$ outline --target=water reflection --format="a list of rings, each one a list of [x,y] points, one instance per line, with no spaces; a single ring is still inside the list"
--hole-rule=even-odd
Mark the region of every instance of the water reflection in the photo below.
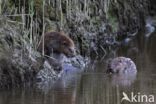
[[[113,75],[110,76],[112,85],[117,86],[122,86],[126,87],[127,85],[127,87],[130,86],[131,86],[132,82],[133,84],[136,78],[136,72],[135,74],[127,75],[124,74],[116,75],[117,74]]]
[[[123,92],[128,93],[129,97],[132,92],[137,95],[139,94],[152,95],[156,97],[156,80],[155,82],[156,74],[156,56],[155,52],[156,52],[155,44],[156,40],[156,36],[152,35],[148,41],[145,38],[139,37],[131,43],[129,43],[129,45],[119,48],[117,52],[117,56],[125,56],[129,57],[134,60],[136,64],[138,72],[138,74],[128,75],[106,75],[103,73],[105,69],[105,65],[101,65],[97,64],[97,67],[96,67],[98,71],[91,73],[89,70],[89,73],[86,73],[82,75],[78,91],[77,97],[77,104],[121,104],[121,100],[123,96]],[[123,101],[122,104],[129,104],[131,103],[127,101]],[[141,102],[139,104],[150,104],[147,102]],[[137,104],[139,103],[137,102],[133,102],[133,104]],[[154,104],[156,101],[152,103]]]
[[[135,94],[141,93],[142,94],[151,95],[156,96],[156,91],[155,86],[156,88],[156,83],[154,79],[156,78],[156,76],[152,76],[150,77],[142,75],[139,75],[137,80],[132,83],[131,82],[128,84],[129,81],[125,81],[126,83],[121,82],[123,81],[118,80],[119,82],[113,81],[112,83],[112,79],[110,79],[102,74],[95,77],[94,75],[88,74],[89,75],[84,75],[81,82],[78,92],[79,92],[77,95],[77,104],[121,104],[121,102],[122,97],[123,97],[122,93],[125,92],[129,95],[133,92]],[[129,102],[125,101],[122,104],[130,104]],[[138,104],[137,102],[135,103],[134,101],[134,104]],[[139,104],[143,104],[145,103],[141,103]]]

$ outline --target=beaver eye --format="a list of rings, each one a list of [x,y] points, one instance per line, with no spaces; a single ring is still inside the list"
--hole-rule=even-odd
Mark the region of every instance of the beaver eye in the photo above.
[[[64,43],[62,44],[66,46],[68,44],[66,42],[62,42]]]

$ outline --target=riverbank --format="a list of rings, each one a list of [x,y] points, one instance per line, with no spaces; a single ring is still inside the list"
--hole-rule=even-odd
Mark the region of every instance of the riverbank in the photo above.
[[[73,66],[81,70],[91,61],[89,61],[90,57],[107,56],[109,53],[113,52],[114,48],[119,47],[122,43],[127,42],[127,36],[130,41],[139,31],[144,29],[147,25],[146,20],[145,22],[147,16],[153,16],[155,15],[154,11],[155,9],[153,5],[156,4],[151,0],[141,0],[123,1],[119,0],[89,1],[66,0],[50,1],[35,0],[22,2],[23,1],[14,1],[4,0],[0,5],[0,15],[1,13],[0,20],[0,86],[6,88],[25,86],[25,83],[36,80],[36,75],[42,76],[38,73],[45,73],[45,75],[49,74],[49,69],[48,65],[43,62],[43,58],[41,54],[37,51],[38,44],[43,34],[48,31],[58,31],[62,30],[66,33],[73,39],[76,46],[77,54],[76,58],[72,59],[67,59],[65,63],[69,63],[66,65]],[[60,73],[57,74],[52,72],[49,76],[53,79],[53,77],[61,75]],[[151,30],[147,30],[148,33]]]

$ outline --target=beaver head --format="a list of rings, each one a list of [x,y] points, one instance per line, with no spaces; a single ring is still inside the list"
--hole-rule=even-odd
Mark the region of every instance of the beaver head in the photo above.
[[[117,57],[115,58],[110,61],[109,62],[107,70],[107,72],[111,73],[126,74],[130,74],[131,73],[132,74],[137,72],[135,63],[129,58],[123,57]]]
[[[63,34],[60,34],[63,36],[60,36],[60,40],[62,41],[59,42],[60,44],[59,48],[60,47],[59,51],[60,49],[60,52],[64,54],[68,57],[74,57],[76,53],[75,50],[75,46],[73,40],[71,39],[67,36]]]
[[[67,57],[71,57],[75,56],[76,52],[75,50],[75,46],[73,40],[69,37],[63,33],[59,32],[49,32],[45,34],[44,39],[44,51],[46,55],[49,55],[53,53],[53,52],[56,53],[60,54],[62,53],[66,55]],[[42,44],[43,40],[40,44],[39,48],[40,48],[39,50],[41,51],[42,50],[42,46],[43,42]]]

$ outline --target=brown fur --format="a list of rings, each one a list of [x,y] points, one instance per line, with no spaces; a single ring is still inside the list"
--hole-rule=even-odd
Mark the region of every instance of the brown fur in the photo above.
[[[75,54],[75,46],[73,40],[69,37],[63,33],[61,32],[47,32],[49,33],[45,33],[44,38],[44,51],[45,55],[51,56],[49,55],[54,52],[55,53],[61,54],[62,53],[68,57],[73,57]],[[43,38],[41,42],[40,42],[38,50],[41,52],[42,52]]]
[[[133,74],[137,72],[135,63],[129,58],[123,57],[117,57],[113,59],[109,62],[107,70],[107,72],[111,73],[126,74],[131,74],[129,73]]]

